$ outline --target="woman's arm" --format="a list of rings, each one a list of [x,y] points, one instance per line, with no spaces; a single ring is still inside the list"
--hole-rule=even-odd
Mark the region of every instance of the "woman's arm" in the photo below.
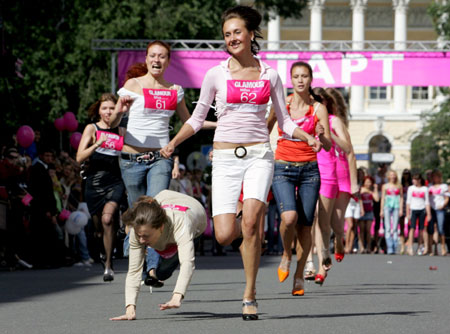
[[[280,77],[275,73],[274,83],[272,87],[271,85],[271,98],[273,103],[273,107],[275,111],[278,124],[281,130],[285,133],[292,137],[306,142],[312,147],[313,151],[318,152],[322,148],[322,143],[298,127],[296,125],[291,119],[289,114],[286,109],[285,105],[285,101],[283,88]],[[272,85],[272,79],[270,84]]]
[[[177,105],[177,109],[176,110],[178,115],[183,123],[185,123],[191,116],[187,108],[184,97],[181,102]],[[217,122],[214,122],[205,120],[203,123],[202,129],[215,129],[217,126]]]
[[[172,179],[178,179],[180,175],[179,166],[179,156],[177,155],[173,157],[174,163],[172,171]]]
[[[95,128],[92,124],[88,124],[85,128],[83,132],[77,152],[76,157],[76,162],[81,163],[90,157],[97,148],[101,146],[103,142],[107,140],[106,136],[103,133],[97,142],[95,139]]]
[[[129,112],[131,106],[134,100],[131,96],[120,96],[115,106],[115,109],[111,115],[110,120],[110,124],[111,128],[115,128],[115,127],[119,126],[121,120],[124,113]]]
[[[350,136],[346,127],[342,121],[339,117],[334,117],[332,121],[332,125],[337,135],[336,135],[332,132],[331,131],[331,136],[332,138],[341,149],[347,154],[349,154],[352,150],[352,146],[350,138]]]
[[[374,201],[378,202],[380,200],[379,195],[379,191],[378,186],[375,182],[374,187],[374,192],[373,190],[372,194]]]
[[[324,105],[321,104],[320,103],[316,112],[320,125],[324,128],[324,132],[319,135],[320,140],[323,145],[323,149],[328,152],[331,149],[332,145],[329,123],[328,113]]]
[[[277,120],[275,115],[275,111],[273,107],[271,107],[269,115],[266,121],[266,123],[269,133],[271,133],[275,124]]]
[[[191,234],[186,231],[185,234],[180,237],[184,240],[180,245],[177,241],[178,250],[178,254],[180,265],[179,273],[175,287],[173,293],[171,300],[164,304],[159,304],[160,310],[164,310],[174,308],[179,308],[181,305],[181,301],[184,297],[186,293],[187,288],[191,280],[195,266],[195,249],[193,239],[188,237],[187,234]]]
[[[401,186],[399,186],[400,198],[399,216],[402,217],[403,215],[403,207],[404,203],[403,192],[403,187]]]
[[[206,74],[202,84],[199,100],[195,109],[191,117],[189,118],[176,135],[160,152],[165,158],[169,158],[173,153],[176,147],[184,141],[196,133],[204,125],[206,117],[210,109],[210,106],[215,97],[214,73],[210,70]]]
[[[386,184],[382,185],[381,191],[382,193],[380,205],[380,217],[383,218],[384,216],[384,210],[385,194],[385,188]]]
[[[135,313],[137,298],[139,293],[145,256],[145,247],[138,242],[134,229],[130,229],[129,236],[130,245],[129,254],[129,266],[125,284],[125,296],[126,314],[118,317],[111,318],[110,320],[134,320],[136,317]]]

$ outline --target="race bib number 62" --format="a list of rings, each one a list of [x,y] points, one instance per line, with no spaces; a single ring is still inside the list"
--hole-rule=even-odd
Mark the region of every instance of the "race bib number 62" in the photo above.
[[[238,104],[245,104],[262,105],[267,104],[270,98],[270,80],[227,80],[227,103]]]

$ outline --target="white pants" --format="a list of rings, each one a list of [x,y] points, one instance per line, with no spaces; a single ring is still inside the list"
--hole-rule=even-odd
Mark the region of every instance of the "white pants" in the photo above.
[[[213,154],[212,171],[212,202],[213,216],[229,213],[236,213],[237,203],[243,186],[243,197],[244,201],[250,198],[256,199],[265,203],[272,183],[274,168],[274,156],[268,143],[246,147],[247,153],[245,157],[241,158],[236,157],[233,149],[228,149],[214,150]]]

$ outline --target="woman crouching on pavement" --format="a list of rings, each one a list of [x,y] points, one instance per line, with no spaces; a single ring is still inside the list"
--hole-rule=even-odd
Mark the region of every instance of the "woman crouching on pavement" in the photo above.
[[[153,198],[148,196],[140,197],[133,207],[125,212],[122,218],[125,224],[131,227],[130,234],[129,267],[126,279],[125,290],[126,314],[113,318],[109,320],[136,320],[136,303],[141,284],[143,266],[145,259],[145,251],[147,246],[154,248],[161,256],[156,272],[159,279],[164,280],[168,279],[180,264],[179,275],[171,298],[167,303],[159,305],[160,310],[180,307],[193,274],[195,258],[194,239],[202,234],[206,227],[206,216],[204,208],[198,201],[191,197],[183,194],[167,190],[163,190]]]

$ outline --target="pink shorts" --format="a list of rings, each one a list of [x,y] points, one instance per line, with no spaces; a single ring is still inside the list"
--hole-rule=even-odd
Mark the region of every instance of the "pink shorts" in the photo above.
[[[319,194],[328,198],[336,198],[339,192],[338,178],[335,166],[335,161],[331,160],[326,163],[318,163],[321,180],[321,184]]]

